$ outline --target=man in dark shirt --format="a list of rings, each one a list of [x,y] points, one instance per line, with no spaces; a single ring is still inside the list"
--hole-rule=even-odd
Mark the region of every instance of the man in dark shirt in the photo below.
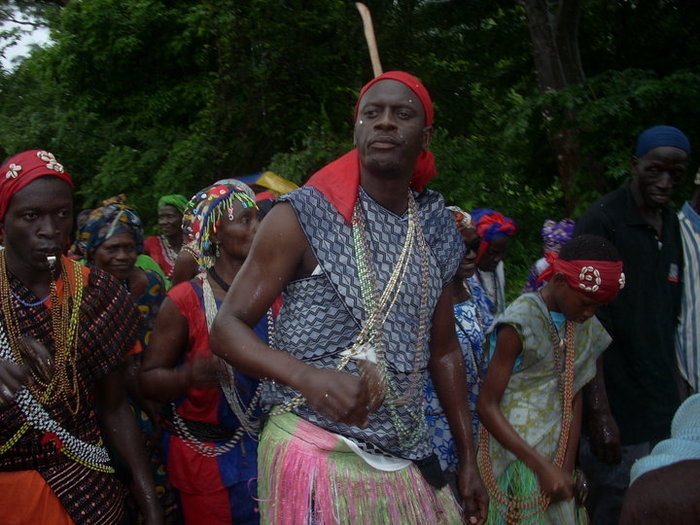
[[[672,417],[680,402],[674,353],[674,334],[679,313],[681,289],[682,246],[677,216],[668,203],[687,169],[690,146],[688,139],[680,130],[669,126],[656,126],[645,131],[639,136],[635,155],[632,160],[632,178],[621,187],[597,200],[577,222],[575,235],[586,233],[601,235],[613,242],[623,257],[626,286],[614,302],[598,311],[598,316],[613,338],[613,342],[598,361],[596,378],[586,387],[587,425],[581,444],[581,465],[591,484],[589,510],[593,524],[617,523],[625,491],[629,483],[629,468],[635,460],[648,453],[655,443],[669,436]]]

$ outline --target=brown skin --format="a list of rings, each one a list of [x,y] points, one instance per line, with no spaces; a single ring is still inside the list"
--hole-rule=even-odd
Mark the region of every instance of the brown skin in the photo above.
[[[11,199],[4,222],[7,269],[26,284],[38,298],[48,294],[52,276],[46,258],[46,254],[54,254],[58,257],[66,245],[72,224],[72,195],[70,186],[59,178],[47,176],[39,178],[15,194]],[[124,367],[120,367],[99,380],[96,387],[101,428],[105,435],[114,445],[131,469],[134,481],[132,490],[147,524],[162,523],[162,512],[156,496],[150,471],[133,416],[126,402],[125,391]],[[26,355],[34,355],[37,359],[29,366],[21,367],[0,359],[0,388],[3,404],[13,398],[19,388],[31,381],[30,366],[38,366],[44,376],[53,373],[51,352],[38,342],[29,342],[32,348]],[[4,395],[6,388],[12,395]]]
[[[541,490],[550,497],[552,502],[567,500],[573,497],[574,484],[572,473],[574,468],[580,435],[582,403],[582,395],[580,391],[576,393],[572,401],[573,413],[573,420],[570,431],[563,466],[559,468],[529,445],[516,431],[500,410],[500,402],[510,380],[516,358],[522,351],[522,343],[516,330],[511,325],[502,325],[498,328],[496,348],[481,389],[477,409],[482,422],[492,435],[505,447],[534,471],[537,476]],[[570,288],[566,279],[561,273],[557,273],[550,282],[541,291],[544,302],[550,310],[563,313],[567,319],[577,322],[583,322],[592,316],[601,304],[594,301]]]
[[[494,272],[499,262],[503,260],[511,242],[511,237],[499,237],[490,242],[486,250],[478,260],[478,268],[483,271]]]
[[[111,237],[98,246],[88,258],[95,266],[106,271],[122,281],[128,280],[130,295],[135,300],[144,293],[147,285],[148,279],[145,273],[142,269],[135,266],[138,255],[134,236],[129,233],[121,233]]]
[[[453,300],[455,304],[461,303],[469,300],[471,296],[463,284],[464,280],[474,275],[476,271],[476,263],[479,239],[478,233],[474,227],[462,229],[461,234],[464,241],[466,251],[459,265],[452,283],[451,287],[453,295]]]
[[[252,331],[252,327],[291,281],[309,276],[317,263],[291,205],[283,203],[274,207],[261,225],[248,258],[236,277],[216,319],[211,334],[212,350],[241,371],[255,377],[273,379],[300,392],[314,411],[345,424],[367,427],[369,414],[379,407],[369,405],[371,381],[335,369],[320,369],[264,344]],[[360,181],[365,191],[386,208],[400,215],[406,211],[408,189],[414,165],[420,152],[430,141],[431,129],[424,126],[424,111],[414,93],[403,84],[385,79],[371,87],[362,98],[355,127],[355,139],[360,157]],[[471,435],[471,417],[467,404],[456,401],[466,399],[467,393],[461,351],[455,335],[451,290],[445,288],[433,315],[429,368],[440,400],[447,416],[462,460],[458,476],[461,494],[466,504],[466,517],[473,523],[483,523],[486,517],[487,496],[478,474]]]
[[[189,326],[186,319],[170,298],[166,298],[159,312],[149,347],[145,352],[141,368],[140,382],[142,393],[149,398],[164,402],[172,401],[185,394],[189,388],[218,387],[217,368],[218,357],[202,358],[190,361],[181,367],[177,365],[188,349],[189,339]],[[220,254],[214,265],[215,272],[226,282],[231,283],[247,256],[259,223],[256,210],[252,208],[244,208],[237,202],[234,206],[234,220],[230,221],[225,213],[217,227],[217,233],[212,234],[212,243],[219,243]],[[221,301],[227,293],[211,277],[207,276],[215,297]]]
[[[653,226],[660,237],[663,229],[661,214],[662,207],[669,203],[675,191],[684,178],[687,170],[688,162],[688,156],[686,152],[676,147],[663,146],[652,149],[639,158],[635,157],[632,160],[632,170],[634,177],[631,183],[631,189],[636,203],[642,215],[649,224]]]
[[[689,157],[685,151],[674,147],[663,146],[652,149],[641,157],[632,159],[632,171],[633,177],[630,187],[636,204],[643,217],[655,230],[661,240],[663,230],[662,208],[669,203],[675,191],[686,175]],[[588,423],[591,448],[594,455],[604,462],[617,465],[621,459],[621,450],[619,429],[610,409],[604,378],[603,356],[600,356],[596,363],[596,376],[585,388],[585,395],[591,412]]]
[[[159,208],[158,219],[158,225],[163,236],[167,238],[172,248],[177,252],[179,252],[182,246],[183,241],[182,226],[182,219],[183,215],[179,212],[177,208],[171,205],[164,205]]]
[[[182,282],[188,281],[197,275],[199,264],[193,255],[188,250],[181,250],[178,254],[173,269],[170,281],[172,287]]]

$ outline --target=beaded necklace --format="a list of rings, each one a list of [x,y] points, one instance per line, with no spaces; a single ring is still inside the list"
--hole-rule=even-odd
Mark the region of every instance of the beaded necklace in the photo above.
[[[10,439],[0,446],[0,454],[4,453],[17,443],[30,427],[44,432],[44,436],[55,436],[59,444],[57,448],[61,453],[82,465],[99,472],[114,472],[107,452],[100,438],[96,444],[90,444],[73,435],[51,416],[43,405],[53,396],[60,396],[74,416],[79,409],[80,401],[77,374],[77,353],[76,338],[79,310],[82,302],[83,278],[80,266],[73,263],[74,281],[64,277],[63,293],[59,301],[55,281],[51,282],[50,304],[55,352],[54,356],[55,366],[53,375],[48,384],[33,373],[34,384],[22,386],[13,399],[25,417],[25,421]],[[14,309],[15,305],[11,304],[9,283],[4,251],[0,251],[0,287],[1,303],[5,323],[0,325],[0,358],[19,364],[25,364],[20,350],[21,333]],[[61,258],[61,275],[68,276],[66,262]],[[75,408],[70,406],[70,397],[75,397]],[[70,320],[64,319],[69,314]]]
[[[220,386],[231,409],[238,419],[240,425],[235,431],[233,436],[220,446],[211,446],[197,439],[189,430],[185,422],[178,414],[174,402],[171,410],[173,422],[185,444],[196,452],[203,456],[211,458],[220,456],[230,451],[238,444],[244,433],[246,433],[255,439],[260,429],[260,420],[252,415],[258,405],[262,393],[263,383],[259,383],[253,397],[247,407],[238,393],[235,381],[235,370],[222,359],[219,359],[217,374]],[[202,282],[205,315],[207,322],[207,326],[209,330],[218,311],[214,295],[206,273],[202,272],[198,276]]]
[[[412,446],[420,436],[425,426],[424,410],[406,413],[412,422],[407,426],[398,413],[397,407],[405,405],[417,395],[422,377],[419,365],[423,358],[428,329],[429,265],[428,249],[422,232],[416,204],[411,191],[409,191],[408,202],[408,219],[407,238],[398,259],[395,270],[381,296],[379,296],[376,273],[369,248],[365,218],[359,199],[353,211],[353,237],[358,273],[366,317],[364,328],[367,332],[364,344],[373,349],[376,356],[376,363],[382,385],[386,394],[384,402],[388,408],[392,422],[405,446]],[[407,389],[402,394],[387,369],[383,336],[383,327],[398,298],[415,243],[420,259],[420,274],[421,280],[419,313],[413,364]]]
[[[48,294],[43,298],[35,302],[28,302],[21,299],[15,292],[15,291],[11,289],[11,293],[14,299],[19,303],[24,306],[29,307],[36,307],[46,302],[50,298],[50,294]]]
[[[178,254],[172,246],[166,236],[160,236],[161,241],[163,248],[163,252],[166,262],[172,267],[174,267],[175,262],[177,258]]]
[[[65,258],[61,258],[61,273],[64,277],[62,295],[58,296],[56,281],[52,279],[50,286],[50,309],[54,347],[54,372],[48,383],[32,371],[34,381],[30,384],[29,389],[35,397],[46,401],[53,395],[62,399],[72,414],[76,415],[80,407],[80,393],[77,368],[77,334],[80,308],[82,303],[83,279],[81,268],[79,264],[71,264],[73,271],[73,279],[68,278],[68,271]],[[21,365],[25,363],[21,351],[23,347],[22,335],[16,313],[17,305],[13,304],[11,299],[14,295],[11,291],[4,249],[0,253],[0,300],[8,337],[15,362]]]
[[[573,416],[573,409],[572,405],[573,395],[575,348],[575,329],[574,322],[565,320],[565,336],[562,340],[540,292],[537,293],[547,318],[554,357],[554,368],[559,377],[558,386],[562,408],[562,424],[557,448],[553,462],[559,468],[563,467]],[[480,472],[490,496],[491,503],[496,505],[499,512],[507,523],[516,524],[543,512],[549,506],[549,497],[540,490],[535,491],[528,495],[519,497],[504,492],[499,488],[493,472],[490,457],[489,446],[490,442],[489,433],[485,426],[481,425],[479,437],[479,445],[477,455],[477,461]],[[562,364],[562,352],[564,352],[564,358]]]
[[[410,189],[408,195],[407,231],[403,246],[395,266],[381,295],[377,298],[377,286],[366,238],[366,227],[359,197],[355,205],[351,222],[355,254],[366,317],[361,329],[352,345],[341,353],[341,358],[336,369],[343,370],[351,359],[367,355],[375,355],[382,385],[386,393],[385,404],[388,406],[393,424],[405,445],[409,446],[417,441],[426,425],[422,407],[416,413],[410,414],[411,424],[407,426],[401,419],[395,407],[405,404],[416,395],[421,383],[421,372],[417,365],[423,359],[426,336],[427,338],[429,313],[427,308],[430,265],[429,252],[421,227],[416,202]],[[400,395],[393,381],[387,378],[384,348],[381,342],[381,328],[384,324],[397,300],[416,240],[419,247],[421,284],[421,307],[419,318],[414,365],[411,375],[411,384],[404,394]],[[279,415],[289,412],[302,404],[305,400],[303,396],[299,395],[270,411],[270,415]],[[421,405],[426,401],[421,396]]]

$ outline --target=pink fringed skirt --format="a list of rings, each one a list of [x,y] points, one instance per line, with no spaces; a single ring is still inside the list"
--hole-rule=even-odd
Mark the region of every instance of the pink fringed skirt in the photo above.
[[[290,525],[373,524],[462,524],[460,509],[448,485],[438,490],[427,483],[414,464],[397,471],[388,472],[373,468],[334,435],[292,414],[270,416],[263,430],[258,448],[258,491],[260,499],[261,523]]]

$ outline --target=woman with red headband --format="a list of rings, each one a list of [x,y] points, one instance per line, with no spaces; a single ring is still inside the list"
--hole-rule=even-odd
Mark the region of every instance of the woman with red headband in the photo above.
[[[532,523],[571,524],[588,523],[583,502],[585,498],[585,480],[574,470],[581,423],[581,388],[595,376],[597,358],[610,342],[610,337],[594,315],[598,307],[613,300],[624,285],[624,276],[619,254],[612,244],[599,236],[585,235],[573,239],[562,248],[559,256],[548,252],[549,267],[539,277],[548,283],[537,293],[526,293],[517,298],[496,321],[494,336],[496,340],[478,403],[481,424],[478,455],[479,468],[490,495],[489,523]]]

